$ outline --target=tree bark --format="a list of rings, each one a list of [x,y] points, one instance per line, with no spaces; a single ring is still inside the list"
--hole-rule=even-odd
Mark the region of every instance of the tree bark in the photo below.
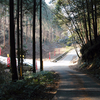
[[[95,41],[96,41],[95,32],[95,26],[94,15],[93,4],[93,0],[91,0],[91,4],[92,12],[91,10],[92,14],[93,26],[93,32]]]
[[[20,43],[19,30],[19,0],[17,0],[17,55],[18,61],[18,65],[19,77],[20,75]]]
[[[88,17],[88,21],[89,31],[90,40],[91,46],[93,43],[92,44],[91,34],[91,24],[90,17],[89,4],[89,0],[86,0],[86,4]]]
[[[21,14],[20,18],[21,20],[20,24],[21,28],[21,66],[20,66],[22,71],[21,74],[22,72],[21,78],[23,78],[23,27],[22,18],[23,18],[22,14],[23,16],[22,12],[23,14],[22,10],[22,6],[23,0],[21,0]]]
[[[43,64],[42,57],[42,0],[40,0],[40,71],[43,71],[43,65],[42,62]]]
[[[5,47],[5,24],[6,18],[5,16],[3,21],[4,29],[4,33],[3,31],[4,35],[4,49]]]
[[[35,28],[36,22],[35,24],[36,14],[36,0],[34,0],[33,13],[33,73],[36,73],[35,62],[35,57],[36,59],[35,52]]]
[[[95,40],[96,42],[97,34],[97,6],[96,8],[97,3],[96,0],[94,0],[95,12]]]
[[[10,51],[11,61],[12,75],[12,81],[14,81],[18,80],[18,78],[16,66],[16,62],[15,49],[15,37],[14,24],[14,0],[10,0],[9,2],[10,12]]]

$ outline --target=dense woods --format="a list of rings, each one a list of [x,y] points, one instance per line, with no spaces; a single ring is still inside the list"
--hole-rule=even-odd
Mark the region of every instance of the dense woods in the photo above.
[[[53,23],[54,14],[52,13],[52,9],[46,4],[44,0],[43,1],[39,0],[36,0],[36,3],[31,0],[16,0],[18,1],[11,0],[11,2],[7,0],[4,0],[0,1],[0,17],[1,17],[0,21],[3,26],[0,26],[1,40],[2,44],[1,47],[4,48],[5,48],[5,42],[8,40],[10,47],[10,53],[11,61],[11,65],[14,66],[16,65],[15,59],[12,58],[18,57],[18,64],[19,76],[22,77],[22,73],[21,75],[20,72],[21,69],[23,73],[23,58],[24,52],[26,52],[27,50],[25,51],[25,47],[28,42],[28,40],[32,42],[33,44],[32,48],[33,58],[33,72],[37,73],[36,72],[35,66],[36,52],[36,43],[39,42],[40,46],[40,54],[41,72],[42,70],[42,42],[45,43],[49,41],[50,42],[51,42],[55,41],[57,37],[61,38],[61,35],[60,35],[62,32],[63,31],[61,27],[55,23]],[[15,75],[16,71],[15,72],[16,67],[12,67],[12,73],[14,73]],[[14,7],[10,8],[12,6],[11,4],[13,2],[13,6]],[[15,53],[16,49],[17,51],[17,56]],[[16,77],[16,79],[18,79],[16,75],[12,77]],[[26,43],[24,42],[25,40],[26,42]],[[12,10],[13,8],[13,12]],[[2,38],[3,36],[3,40]],[[12,52],[14,53],[11,53]]]
[[[56,36],[60,36],[60,33],[62,33],[62,29],[57,25],[52,23],[53,22],[54,14],[52,13],[52,9],[48,7],[46,3],[43,0],[42,8],[43,12],[42,13],[43,18],[41,19],[43,20],[42,23],[43,33],[42,37],[43,37],[42,39],[44,40],[41,40],[45,42],[46,40],[53,41]],[[22,18],[23,16],[23,35],[27,36],[26,37],[26,44],[27,42],[27,38],[30,37],[31,37],[32,40],[32,29],[33,11],[32,4],[33,6],[33,1],[30,0],[29,2],[23,0],[23,9],[22,7],[23,12],[21,13],[23,13]],[[9,37],[9,35],[6,33],[10,31],[8,30],[9,28],[9,4],[8,0],[4,1],[2,1],[4,0],[0,1],[0,6],[1,4],[0,9],[1,11],[0,12],[1,14],[0,15],[1,19],[0,20],[2,24],[3,25],[4,23],[4,26],[2,26],[0,27],[4,29],[4,34],[7,34],[6,36]],[[38,35],[39,31],[38,32],[39,28],[39,14],[40,16],[39,8],[40,10],[39,3],[40,5],[39,1],[39,0],[35,2],[37,2],[36,9],[37,9],[36,16],[36,34],[37,32],[36,36],[38,40],[39,36],[39,33]],[[18,14],[17,9],[17,3],[15,0],[14,5],[14,9],[15,13],[14,11],[15,28],[15,33],[17,33],[17,12]],[[20,14],[21,9],[19,7],[19,16]],[[56,33],[54,32],[57,31]],[[19,5],[20,7],[20,4]],[[55,34],[52,34],[53,33]],[[5,46],[5,43],[4,44]]]
[[[56,0],[58,1],[52,0],[51,2],[55,4],[55,10],[54,8],[55,18],[55,22],[56,22],[61,26],[67,27],[65,28],[68,30],[69,30],[73,37],[74,42],[76,42],[82,47],[81,52],[83,56],[85,52],[86,54],[87,49],[91,47],[96,44],[97,44],[98,39],[97,41],[97,39],[100,34],[100,21],[99,23],[100,17],[100,1],[98,0]],[[87,56],[86,55],[85,59],[89,57],[86,57],[89,56],[87,53]],[[91,52],[91,56],[93,56],[92,54]],[[93,52],[95,52],[94,50]]]

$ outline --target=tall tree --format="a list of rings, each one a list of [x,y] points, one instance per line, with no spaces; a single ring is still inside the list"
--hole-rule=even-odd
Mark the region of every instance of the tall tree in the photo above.
[[[89,30],[90,42],[92,46],[92,42],[91,33],[91,24],[90,15],[89,4],[89,0],[86,0],[86,5],[88,18],[88,20],[87,18]]]
[[[85,12],[84,1],[85,0],[82,0],[82,3],[83,7],[82,5],[83,11],[83,23],[85,32],[86,40],[86,44],[89,40],[88,35],[87,25]]]
[[[35,28],[36,22],[35,24],[36,14],[36,0],[34,0],[33,11],[33,73],[36,73],[35,62],[35,56],[36,58],[35,53]]]
[[[41,72],[43,69],[42,62],[43,64],[42,59],[42,0],[40,0],[40,68]]]
[[[19,0],[17,0],[17,52],[18,62],[18,66],[19,76],[20,74],[20,43],[19,30]]]
[[[12,81],[14,81],[18,80],[18,78],[16,66],[16,62],[15,49],[15,37],[14,24],[14,0],[9,0],[10,14],[10,51],[11,61],[12,75]]]
[[[20,4],[21,8],[21,14],[20,19],[21,19],[20,23],[21,31],[21,64],[20,68],[21,74],[21,79],[23,77],[22,72],[23,74],[23,26],[22,21],[23,15],[22,17],[23,13],[22,15],[23,11],[22,13],[22,5],[23,7],[22,3],[23,5],[23,0],[21,0],[21,4],[20,2],[21,6]]]
[[[26,14],[26,42],[27,44],[27,40],[28,32],[28,19]]]
[[[95,35],[95,40],[96,42],[97,34],[97,0],[94,0],[95,13],[95,32],[94,37]]]
[[[3,28],[4,26],[3,30],[4,28],[3,34],[4,32],[4,49],[5,47],[5,40],[6,42],[5,37],[5,29],[6,17],[4,15],[3,22]]]

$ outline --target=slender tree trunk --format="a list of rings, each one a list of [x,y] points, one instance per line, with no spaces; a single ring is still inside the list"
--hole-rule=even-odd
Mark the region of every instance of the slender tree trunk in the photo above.
[[[88,17],[88,22],[89,30],[90,42],[92,46],[91,32],[91,24],[90,17],[89,4],[89,0],[86,0],[86,4]]]
[[[10,14],[10,51],[11,61],[12,75],[12,81],[14,81],[18,80],[18,78],[16,66],[16,62],[15,49],[15,37],[14,24],[14,0],[9,0]]]
[[[23,77],[23,26],[22,21],[23,15],[22,17],[23,13],[22,15],[23,11],[22,13],[22,6],[23,0],[21,0],[21,17],[20,15],[21,22],[20,23],[21,27],[20,25],[21,29],[21,66],[20,66],[22,71],[21,74],[22,72],[21,77],[22,79]]]
[[[4,29],[4,49],[5,47],[5,24],[6,18],[5,16],[3,21]]]
[[[8,33],[9,35],[9,40],[8,38],[9,42],[9,46],[10,44],[10,25],[9,23]]]
[[[17,0],[17,54],[18,58],[17,56],[18,60],[18,67],[19,75],[21,78],[20,73],[20,44],[19,31],[19,0]]]
[[[88,35],[87,25],[86,20],[85,9],[84,5],[84,1],[82,0],[83,8],[83,15],[84,21],[83,19],[85,33],[86,39],[86,44],[89,40]]]
[[[26,42],[27,44],[27,40],[28,32],[28,19],[26,15]]]
[[[94,0],[95,12],[95,40],[96,42],[97,34],[97,6],[96,8],[97,3],[96,0]]]
[[[84,44],[84,39],[83,36],[80,30],[77,32],[80,33],[81,39],[83,44]],[[77,20],[75,19],[75,21],[74,24],[76,24],[78,29],[80,29]],[[71,4],[70,1],[68,0],[69,4]],[[74,13],[72,13],[74,17],[75,15]],[[78,14],[79,15],[79,12],[77,8]],[[81,22],[80,17],[79,18],[80,21],[79,22]],[[76,22],[76,23],[75,23]]]
[[[43,71],[42,60],[42,0],[40,0],[40,71]]]
[[[73,19],[71,19],[74,26],[76,30],[77,34],[79,38],[82,43],[82,46],[84,44],[82,39],[78,31],[75,23]],[[64,6],[64,8],[65,10],[69,17],[69,14],[66,9]]]
[[[33,13],[33,73],[36,73],[35,62],[35,57],[36,59],[35,52],[35,28],[36,22],[35,24],[36,14],[36,0],[34,0]]]
[[[93,4],[93,0],[91,0],[91,4],[92,12],[91,10],[92,14],[93,25],[93,29],[94,37],[95,41],[96,41],[95,32],[95,28],[94,15]]]
[[[75,50],[78,57],[80,58],[80,57],[77,50],[75,37],[73,37],[73,41],[75,42],[75,45],[73,44]],[[71,34],[72,36],[72,31]],[[69,30],[70,30],[70,29],[69,28]]]
[[[30,37],[32,41],[32,37],[31,32],[32,34],[31,29],[31,19],[30,22]]]

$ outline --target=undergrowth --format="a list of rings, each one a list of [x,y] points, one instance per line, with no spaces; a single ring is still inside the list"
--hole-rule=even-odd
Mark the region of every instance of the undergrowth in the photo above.
[[[19,80],[16,82],[8,81],[10,82],[6,83],[5,82],[1,84],[0,85],[0,100],[33,100],[35,99],[31,99],[37,97],[37,94],[39,97],[41,93],[46,93],[47,89],[46,88],[47,85],[51,85],[54,84],[55,80],[56,82],[57,80],[55,76],[54,78],[55,72],[42,71],[43,72],[39,72],[35,74],[33,73],[30,74],[28,71],[24,76],[25,76],[23,80]]]
[[[89,42],[86,44],[82,46],[81,50],[80,50],[82,55],[82,59],[80,64],[80,68],[84,71],[100,79],[100,36],[98,36],[97,41],[96,43],[95,40],[92,40],[93,45],[90,45],[90,42]]]

